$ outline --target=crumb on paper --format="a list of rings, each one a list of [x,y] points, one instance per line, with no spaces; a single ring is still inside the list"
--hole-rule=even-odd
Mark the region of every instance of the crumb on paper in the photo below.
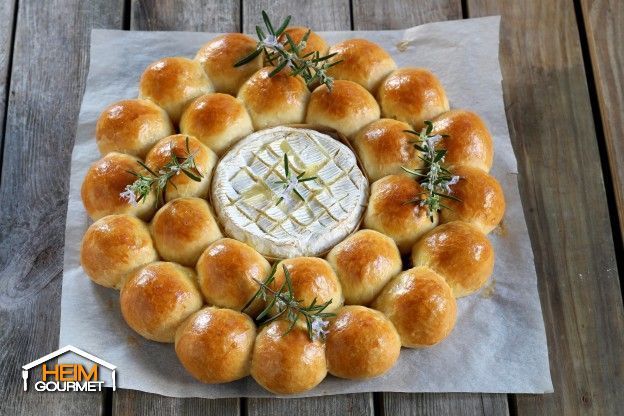
[[[130,335],[128,335],[126,341],[127,339],[127,343],[130,347],[134,348],[139,346],[139,341],[134,336]]]
[[[491,298],[495,293],[496,281],[493,277],[488,284],[481,289],[480,296],[482,298]]]
[[[404,52],[408,49],[410,42],[409,40],[405,40],[396,44],[396,47],[399,52]]]
[[[503,218],[500,223],[498,225],[492,232],[494,234],[504,237],[508,235],[508,231],[504,220]]]

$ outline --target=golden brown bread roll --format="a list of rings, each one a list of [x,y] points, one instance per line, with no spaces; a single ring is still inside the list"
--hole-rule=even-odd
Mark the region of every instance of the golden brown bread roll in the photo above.
[[[139,86],[139,98],[149,99],[167,111],[172,121],[177,124],[186,105],[198,96],[215,91],[212,84],[199,62],[183,57],[167,57],[154,62],[148,66],[141,76]]]
[[[101,113],[96,125],[96,140],[99,150],[102,155],[115,151],[129,154],[143,158],[154,144],[162,138],[174,134],[174,128],[166,112],[151,101],[139,99],[130,99],[116,102],[110,105]]]
[[[506,205],[502,188],[495,178],[480,169],[467,166],[457,166],[452,172],[460,178],[458,182],[450,187],[451,194],[461,201],[446,200],[445,204],[451,209],[443,209],[440,213],[440,223],[445,223],[457,220],[468,222],[472,224],[485,234],[489,233],[499,224],[503,217]]]
[[[492,138],[483,120],[476,114],[472,112],[463,110],[451,110],[440,115],[433,120],[433,129],[432,134],[439,134],[445,136],[439,143],[438,146],[447,150],[445,157],[445,164],[451,167],[462,165],[466,165],[481,169],[488,173],[492,165],[493,151]]]
[[[269,262],[250,246],[236,240],[228,238],[224,238],[214,242],[207,247],[198,260],[196,267],[198,275],[200,288],[205,298],[209,304],[239,310],[249,301],[259,289],[259,285],[254,279],[263,282],[269,275],[271,268]],[[258,298],[245,312],[253,316],[257,315],[263,307],[263,302]]]
[[[201,308],[203,303],[197,284],[195,271],[172,262],[155,262],[147,265],[130,274],[121,288],[120,297],[121,312],[127,324],[140,335],[150,340],[169,343],[174,342],[176,328],[189,316]]]
[[[252,120],[254,129],[258,130],[285,124],[303,123],[310,93],[304,80],[299,76],[291,76],[288,69],[284,69],[272,77],[268,76],[275,68],[269,66],[258,71],[241,86],[238,96],[244,103]]]
[[[251,362],[251,356],[256,335],[256,328],[254,323],[248,315],[228,309],[221,309],[213,307],[206,307],[190,316],[178,329],[175,336],[175,351],[180,361],[188,372],[199,381],[206,383],[226,383],[248,376]]]
[[[213,211],[205,199],[191,197],[173,199],[158,210],[151,222],[151,231],[155,245],[163,260],[176,262],[189,267],[194,267],[199,257],[209,244],[223,236],[213,215]]]
[[[309,306],[316,298],[316,304],[322,304],[331,300],[331,302],[323,312],[332,312],[336,310],[343,304],[344,300],[340,283],[334,271],[331,267],[328,262],[320,258],[312,257],[299,257],[280,261],[276,267],[275,278],[271,286],[275,290],[279,289],[285,280],[284,265],[291,277],[294,294],[295,299],[300,300],[302,305]]]
[[[364,126],[373,121],[378,119],[380,114],[379,106],[372,95],[360,85],[346,80],[335,80],[331,92],[325,84],[318,87],[311,94],[306,117],[306,123],[327,126],[333,128],[349,138]]]
[[[161,172],[168,163],[172,161],[172,155],[177,156],[181,164],[189,155],[187,148],[187,138],[189,151],[194,157],[195,165],[198,170],[190,170],[195,174],[198,172],[202,174],[201,181],[196,181],[181,172],[178,173],[169,180],[165,189],[165,200],[170,201],[176,198],[183,197],[196,197],[205,198],[208,194],[211,181],[212,173],[217,161],[217,155],[194,137],[180,134],[161,139],[150,151],[147,156],[145,161],[147,166],[154,172]]]
[[[455,297],[461,297],[473,293],[484,285],[493,272],[495,256],[494,249],[485,235],[475,227],[462,221],[454,221],[438,226],[425,235],[413,246],[411,259],[414,266],[427,266],[443,276],[451,288]]]
[[[305,47],[300,50],[299,56],[303,57],[313,52],[319,52],[320,56],[322,56],[326,54],[329,48],[327,43],[323,38],[313,31],[310,31]],[[305,35],[310,29],[305,27],[296,27],[295,26],[286,28],[282,35],[279,36],[279,41],[288,47],[287,39],[285,34],[287,33],[296,45],[300,42]]]
[[[398,248],[392,239],[374,230],[361,230],[347,238],[334,247],[327,255],[327,260],[336,272],[341,285],[346,304],[354,304],[365,305],[371,302],[388,281],[402,270],[402,262]]]
[[[194,136],[218,155],[222,155],[225,150],[242,138],[253,132],[251,119],[243,103],[235,97],[225,94],[215,93],[201,96],[194,100],[187,108],[183,114],[180,123],[180,132],[187,135]]]
[[[419,157],[419,151],[415,149],[412,142],[415,138],[404,131],[412,128],[406,123],[391,119],[379,119],[365,126],[355,135],[351,141],[368,175],[371,182],[391,174],[404,174],[402,167],[413,169],[421,169],[424,163]]]
[[[285,334],[289,326],[289,321],[277,320],[263,327],[256,338],[252,357],[251,370],[251,375],[262,387],[276,394],[289,394],[300,393],[311,389],[318,385],[325,377],[327,373],[327,368],[325,354],[325,344],[318,340],[311,341],[304,325],[296,325],[289,333]]]
[[[368,206],[363,221],[364,227],[375,230],[392,238],[396,243],[401,253],[406,254],[420,237],[438,224],[438,213],[433,213],[433,222],[428,216],[426,207],[420,205],[420,200],[424,198],[424,190],[416,180],[410,177],[402,175],[389,175],[374,182],[371,186],[371,192]]]
[[[235,95],[237,94],[240,87],[251,75],[262,68],[262,55],[258,55],[255,59],[239,67],[234,67],[235,63],[252,53],[256,48],[257,42],[249,36],[239,33],[228,33],[216,37],[207,43],[203,45],[197,53],[195,58],[202,66],[204,70],[213,84],[216,92],[220,92]]]
[[[449,110],[449,104],[444,89],[434,74],[424,68],[402,68],[394,71],[381,83],[377,93],[383,117],[392,118],[408,123],[415,129],[421,129],[424,125],[424,121],[432,119],[442,113]]]
[[[349,379],[364,379],[380,376],[394,366],[400,354],[401,341],[396,329],[390,320],[380,312],[363,306],[354,305],[342,307],[337,313],[335,317],[330,319],[326,341],[326,352],[327,364],[329,373],[337,377]]]
[[[455,325],[457,310],[456,301],[449,286],[443,278],[432,270],[425,267],[416,267],[403,272],[389,282],[371,306],[384,313],[393,323],[401,338],[402,346],[413,348],[430,346],[440,342],[449,335]]]
[[[143,265],[157,260],[158,256],[152,242],[147,225],[139,219],[129,215],[122,214],[106,216],[93,223],[87,230],[82,240],[80,254],[80,262],[85,272],[94,282],[103,286],[118,289],[126,275]]]
[[[328,75],[339,80],[347,80],[355,82],[362,86],[370,92],[374,94],[382,80],[396,68],[396,64],[392,58],[382,47],[375,43],[364,39],[348,39],[330,47],[328,53],[338,53],[331,61],[342,61],[327,71]]]
[[[128,171],[146,174],[146,171],[138,164],[139,159],[130,155],[115,152],[111,152],[91,165],[83,181],[81,188],[81,196],[84,207],[92,220],[96,220],[107,215],[116,214],[127,214],[136,216],[144,220],[149,220],[156,210],[154,192],[150,193],[146,199],[139,202],[135,205],[123,198],[120,194],[126,191],[126,187],[132,184],[137,178]]]

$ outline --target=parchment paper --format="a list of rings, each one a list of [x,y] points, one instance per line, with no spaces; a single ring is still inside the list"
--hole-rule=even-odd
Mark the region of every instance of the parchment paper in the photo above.
[[[477,294],[458,300],[458,321],[452,334],[437,346],[423,350],[403,349],[397,365],[385,376],[365,381],[347,381],[329,376],[321,385],[301,396],[378,391],[407,392],[483,392],[540,393],[553,391],[549,368],[548,354],[531,247],[517,185],[516,161],[508,133],[501,86],[501,74],[498,60],[499,40],[499,16],[435,23],[398,31],[331,32],[321,33],[330,44],[347,38],[362,37],[379,43],[391,53],[399,66],[421,66],[431,69],[440,79],[445,88],[452,107],[471,109],[482,116],[494,137],[495,151],[492,173],[500,182],[506,195],[507,209],[501,229],[489,235],[496,251],[496,264],[491,282]],[[60,345],[72,344],[117,366],[117,387],[180,397],[202,397],[211,398],[272,396],[249,377],[229,384],[206,385],[196,381],[179,364],[172,345],[146,341],[127,327],[119,311],[118,291],[101,287],[91,282],[79,266],[79,248],[81,239],[90,222],[80,200],[80,187],[88,166],[100,157],[94,140],[95,122],[105,106],[120,99],[137,97],[139,76],[149,63],[161,57],[180,55],[192,57],[201,45],[217,35],[213,33],[157,32],[93,30],[91,36],[91,61],[72,158],[69,201],[66,230],[60,337]],[[61,361],[75,363],[75,357],[64,356]],[[102,370],[103,379],[111,378],[109,372]]]

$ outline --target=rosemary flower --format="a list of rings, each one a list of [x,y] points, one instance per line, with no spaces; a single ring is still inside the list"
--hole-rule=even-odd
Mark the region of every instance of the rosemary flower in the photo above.
[[[451,186],[456,184],[460,178],[452,173],[443,166],[444,158],[448,150],[437,147],[439,142],[446,136],[438,135],[440,134],[432,135],[433,125],[431,121],[425,121],[425,127],[419,132],[408,130],[404,132],[418,136],[418,140],[414,143],[414,147],[421,152],[420,158],[424,163],[424,168],[415,170],[402,167],[403,170],[419,179],[420,185],[426,190],[420,194],[418,198],[405,202],[408,203],[417,203],[421,206],[426,207],[428,216],[433,223],[433,214],[439,211],[443,208],[450,209],[441,202],[443,198],[459,201],[459,199],[451,195]],[[426,195],[422,199],[420,195]]]

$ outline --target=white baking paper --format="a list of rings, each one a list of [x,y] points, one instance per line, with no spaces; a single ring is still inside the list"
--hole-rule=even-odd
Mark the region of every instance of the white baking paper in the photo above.
[[[318,387],[300,396],[309,396],[372,391],[405,392],[466,392],[537,393],[552,392],[547,346],[531,246],[518,190],[516,161],[508,133],[501,84],[502,78],[498,60],[499,40],[499,17],[433,23],[405,30],[321,33],[330,44],[347,38],[362,37],[378,43],[389,51],[399,66],[419,66],[431,69],[440,79],[454,108],[472,109],[482,116],[494,137],[495,151],[492,173],[500,182],[506,195],[507,209],[501,230],[490,235],[496,251],[496,264],[491,282],[477,294],[458,300],[458,321],[452,334],[439,345],[422,350],[402,349],[398,364],[384,376],[366,381],[348,381],[329,376]],[[93,284],[79,266],[79,243],[90,222],[80,200],[80,187],[88,166],[100,157],[94,140],[95,122],[105,106],[120,99],[136,97],[139,76],[149,63],[161,57],[180,55],[192,57],[201,45],[217,35],[213,33],[158,32],[92,30],[90,65],[72,157],[70,188],[66,230],[60,337],[60,345],[74,345],[117,366],[117,387],[145,391],[169,396],[217,398],[273,396],[248,377],[237,382],[219,385],[208,385],[195,381],[178,362],[172,345],[146,341],[132,331],[123,321],[118,304],[119,292]],[[62,362],[75,361],[75,357],[64,356]],[[110,373],[102,368],[104,379],[110,378]]]

